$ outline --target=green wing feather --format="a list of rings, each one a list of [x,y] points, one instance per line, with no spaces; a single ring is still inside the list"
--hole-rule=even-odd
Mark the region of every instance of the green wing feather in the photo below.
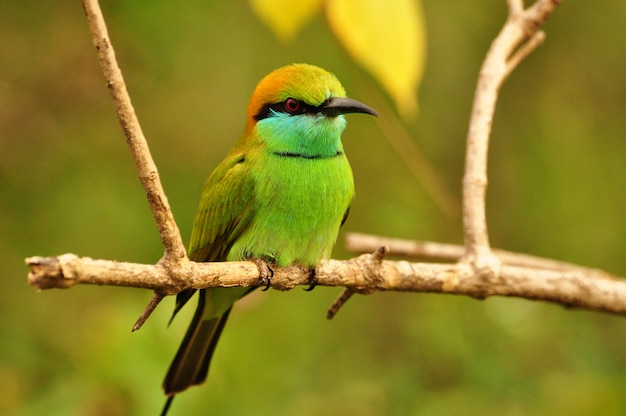
[[[234,149],[213,172],[205,184],[203,190],[191,235],[188,250],[189,259],[197,262],[220,261],[225,261],[229,251],[233,243],[250,222],[253,215],[253,183],[251,177],[247,172],[246,155]],[[196,290],[188,290],[178,294],[175,308],[172,319],[191,297]]]
[[[246,156],[243,152],[233,151],[214,171],[205,184],[197,213],[188,248],[189,256],[192,261],[224,261],[232,244],[237,238],[240,233],[234,231],[245,229],[252,216],[253,194],[254,187],[252,176],[248,174],[248,165],[246,161]]]
[[[248,226],[254,214],[253,180],[247,170],[246,155],[235,148],[213,172],[204,186],[188,249],[190,259],[197,262],[214,261],[225,261],[232,244]],[[169,369],[163,384],[166,394],[170,395],[183,390],[192,385],[202,383],[207,376],[210,360],[233,303],[236,299],[244,295],[249,289],[233,289],[213,288],[200,290],[198,307],[183,341]],[[187,290],[178,294],[175,308],[172,319],[194,294],[196,290]]]

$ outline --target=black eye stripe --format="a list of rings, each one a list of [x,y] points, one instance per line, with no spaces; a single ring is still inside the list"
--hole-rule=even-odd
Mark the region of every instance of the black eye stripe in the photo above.
[[[282,102],[277,103],[273,104],[265,104],[261,109],[254,117],[258,121],[270,117],[272,114],[272,112],[283,113],[291,115],[308,114],[314,114],[319,112],[319,107],[313,106],[306,103],[302,101],[298,101],[300,107],[295,111],[289,111],[286,106],[286,102],[293,98],[289,98]]]

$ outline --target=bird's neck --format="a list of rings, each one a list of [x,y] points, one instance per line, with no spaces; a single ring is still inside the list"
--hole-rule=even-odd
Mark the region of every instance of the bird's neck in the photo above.
[[[304,115],[298,116],[279,115],[264,119],[258,122],[255,128],[257,137],[265,144],[267,150],[280,156],[291,157],[299,157],[307,159],[315,159],[333,157],[343,153],[343,147],[341,141],[341,135],[347,124],[343,116],[332,117]]]

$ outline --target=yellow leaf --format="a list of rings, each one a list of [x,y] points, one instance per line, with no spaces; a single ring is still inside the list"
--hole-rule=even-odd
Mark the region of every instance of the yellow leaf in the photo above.
[[[288,41],[292,39],[300,28],[320,9],[322,0],[248,0],[253,11],[261,21],[265,23],[274,33],[276,37],[283,41]]]
[[[425,62],[425,30],[420,0],[326,0],[325,4],[326,16],[332,31],[355,61],[368,70],[390,95],[403,116],[411,116],[417,114],[417,88],[422,76]]]

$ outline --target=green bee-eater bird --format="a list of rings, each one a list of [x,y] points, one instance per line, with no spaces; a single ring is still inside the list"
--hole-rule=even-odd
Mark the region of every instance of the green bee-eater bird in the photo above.
[[[313,270],[325,258],[329,257],[340,227],[345,219],[354,193],[353,175],[341,142],[341,135],[347,125],[343,113],[377,114],[373,109],[355,100],[347,98],[343,87],[334,75],[318,67],[306,64],[292,64],[273,71],[258,84],[248,104],[246,127],[238,142],[209,177],[203,189],[188,248],[189,258],[196,262],[219,261],[261,260],[270,265],[281,267],[297,264]],[[164,414],[174,395],[206,379],[212,355],[233,303],[249,292],[251,288],[211,288],[199,290],[199,302],[189,328],[164,380],[163,387],[168,398]],[[191,298],[194,290],[178,293],[174,315]]]

